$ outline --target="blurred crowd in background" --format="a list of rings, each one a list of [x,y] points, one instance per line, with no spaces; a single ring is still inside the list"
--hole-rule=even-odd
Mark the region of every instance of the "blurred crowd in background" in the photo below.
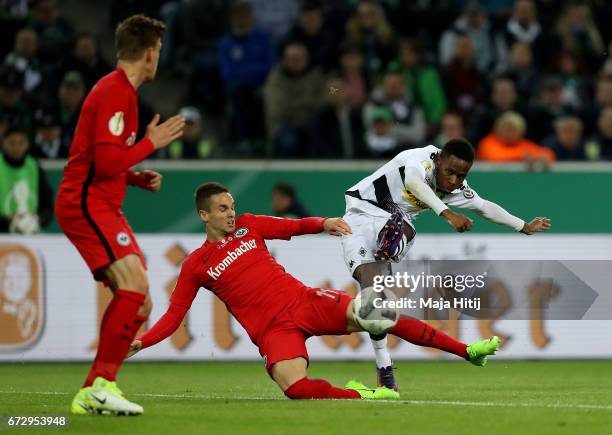
[[[432,143],[440,147],[450,138],[465,137],[475,146],[479,161],[537,161],[545,165],[555,160],[612,160],[612,21],[612,1],[457,0],[233,0],[113,0],[109,30],[121,19],[139,11],[166,22],[159,75],[180,85],[184,96],[178,107],[169,108],[183,115],[188,123],[184,136],[155,157],[167,159],[201,159],[245,157],[304,158],[389,158],[399,151]],[[84,97],[97,80],[114,69],[114,59],[103,59],[98,34],[74,32],[75,24],[65,20],[56,0],[0,0],[0,56],[0,138],[8,132],[23,131],[33,156],[44,159],[66,158]],[[154,113],[160,109],[155,102],[140,103],[141,134]]]

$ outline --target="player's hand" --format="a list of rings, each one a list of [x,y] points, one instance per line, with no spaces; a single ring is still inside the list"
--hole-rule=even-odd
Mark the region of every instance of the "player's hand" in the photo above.
[[[472,230],[473,221],[468,217],[458,213],[454,212],[449,209],[445,209],[441,214],[452,227],[458,232],[463,232]]]
[[[152,192],[156,192],[160,190],[163,176],[157,172],[150,170],[145,170],[136,174],[137,178],[137,186],[141,188]]]
[[[150,123],[147,127],[145,136],[150,139],[153,144],[155,149],[160,149],[165,147],[175,140],[182,136],[185,123],[184,118],[178,115],[174,116],[159,125],[160,115],[156,114]]]
[[[340,236],[349,234],[353,233],[350,227],[342,218],[327,218],[324,222],[323,226],[325,231],[331,235],[336,236]]]
[[[131,344],[129,348],[127,353],[126,358],[129,358],[135,354],[142,349],[142,343],[140,340],[136,339]]]
[[[543,232],[549,230],[551,227],[551,222],[549,218],[543,217],[535,217],[532,221],[528,223],[526,222],[521,232],[525,234],[530,235],[537,232]]]

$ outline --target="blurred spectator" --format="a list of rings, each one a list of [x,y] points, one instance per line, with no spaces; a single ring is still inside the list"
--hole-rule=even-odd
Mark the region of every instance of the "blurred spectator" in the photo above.
[[[423,58],[424,54],[421,44],[416,40],[405,39],[400,42],[399,49],[399,57],[388,65],[388,71],[400,72],[404,76],[406,88],[413,101],[422,107],[424,112],[427,123],[431,126],[437,126],[440,122],[443,115],[447,108],[447,102],[440,76],[436,68],[425,64]]]
[[[532,0],[516,0],[513,9],[511,17],[506,23],[505,36],[509,47],[517,41],[526,43],[533,47],[542,32],[541,26],[537,19],[536,3]]]
[[[500,116],[495,123],[494,130],[481,141],[477,150],[477,157],[479,160],[503,162],[522,161],[526,161],[530,163],[534,161],[541,161],[547,163],[555,160],[555,154],[551,149],[541,146],[523,137],[526,130],[525,119],[519,114],[515,112],[509,111]]]
[[[508,64],[506,69],[501,71],[502,74],[512,79],[515,85],[519,100],[522,104],[527,105],[532,97],[537,82],[538,72],[533,63],[533,58],[531,48],[529,44],[522,42],[515,42],[511,47],[508,59]]]
[[[326,70],[330,69],[334,60],[332,57],[332,50],[336,45],[331,36],[323,27],[323,11],[320,1],[310,0],[305,0],[301,8],[301,11],[296,24],[288,35],[288,41],[300,41],[307,47],[310,54],[310,61],[311,65],[319,66]]]
[[[560,17],[557,25],[557,29],[563,48],[569,52],[583,59],[589,66],[593,67],[594,63],[598,61],[605,48],[601,35],[593,20],[590,7],[587,4],[575,3],[568,5],[563,13]]]
[[[25,28],[16,33],[14,50],[6,56],[5,63],[12,65],[24,75],[24,84],[23,88],[25,92],[29,94],[33,92],[38,88],[42,81],[41,66],[38,58],[36,54],[38,43],[37,33],[31,28]]]
[[[50,65],[59,66],[59,64],[72,45],[74,40],[74,32],[73,28],[65,19],[60,16],[60,12],[55,0],[36,0],[32,16],[29,25],[36,30],[39,37],[39,49],[38,53],[42,63]]]
[[[365,137],[366,151],[366,156],[381,158],[393,157],[397,152],[398,142],[397,137],[392,134],[393,120],[393,115],[388,107],[373,107],[368,114],[369,119],[366,120],[368,126]]]
[[[58,108],[62,130],[62,147],[69,147],[72,141],[78,120],[81,105],[85,96],[85,84],[81,75],[78,71],[69,71],[64,76],[58,91]]]
[[[370,134],[375,129],[379,132],[388,130],[388,135],[394,139],[396,145],[402,148],[409,148],[421,146],[426,134],[426,125],[423,110],[407,97],[404,79],[401,74],[394,72],[389,72],[385,75],[382,87],[376,88],[372,94],[372,101],[366,104],[363,111],[364,122]],[[386,114],[388,111],[391,115],[391,125],[373,125],[388,122]],[[370,146],[371,150],[377,152],[386,151],[381,147],[377,150]],[[387,111],[380,111],[381,107]]]
[[[100,55],[97,41],[94,35],[90,33],[81,33],[76,40],[74,50],[66,59],[62,67],[63,74],[70,71],[78,71],[84,79],[86,89],[88,92],[99,79],[113,70],[110,64],[105,61]]]
[[[504,42],[502,37],[494,32],[486,16],[485,11],[478,1],[470,1],[466,5],[460,17],[453,23],[452,27],[445,31],[440,39],[439,48],[440,64],[445,67],[452,62],[455,50],[455,39],[458,34],[467,35],[472,41],[475,50],[478,54],[476,64],[478,68],[482,73],[486,73],[492,69],[498,61],[504,61],[499,57],[503,55],[504,46]]]
[[[287,183],[278,183],[273,187],[271,197],[271,205],[274,216],[288,218],[302,218],[310,216],[302,204],[298,200],[293,186]]]
[[[291,28],[292,24],[298,16],[300,7],[299,0],[250,0],[253,12],[255,24],[264,29],[270,34],[277,43],[283,41]]]
[[[521,113],[525,113],[525,109],[519,104],[514,82],[509,77],[501,76],[493,80],[491,92],[491,100],[485,105],[480,105],[471,119],[469,135],[470,141],[477,143],[486,135],[490,132],[496,120],[504,113],[511,110]]]
[[[30,135],[32,126],[31,119],[31,111],[29,106],[23,97],[23,87],[24,79],[23,74],[12,65],[3,64],[0,68],[0,122],[4,125],[17,125],[23,127]]]
[[[0,157],[0,232],[6,232],[28,234],[39,232],[41,227],[48,226],[53,216],[53,193],[47,181],[44,173],[34,158],[28,154],[29,142],[26,131],[18,127],[10,127],[6,132]]]
[[[596,132],[586,145],[586,152],[587,158],[592,160],[601,159],[612,160],[612,106],[607,106],[601,110],[598,119]]]
[[[578,117],[572,116],[563,116],[554,121],[555,134],[544,140],[542,144],[550,148],[554,151],[558,161],[573,160],[585,160],[585,153],[583,137],[583,127],[582,122]]]
[[[312,127],[312,156],[317,158],[334,157],[353,158],[363,153],[363,125],[360,109],[351,107],[349,94],[346,82],[340,77],[329,79],[325,87],[324,94],[325,104],[315,116]]]
[[[340,60],[340,71],[342,76],[346,83],[346,92],[349,103],[352,107],[362,107],[366,101],[371,88],[371,80],[369,74],[365,71],[364,64],[363,53],[359,47],[353,44],[347,43],[342,45],[342,52]]]
[[[240,0],[232,4],[230,21],[231,31],[222,37],[219,44],[219,63],[228,99],[229,137],[231,142],[248,143],[261,138],[263,134],[262,102],[260,92],[260,87],[264,82],[275,61],[275,51],[270,37],[266,31],[253,26],[252,8],[249,2]]]
[[[439,148],[443,148],[448,141],[454,139],[460,139],[465,137],[464,125],[461,116],[453,112],[446,112],[443,116],[441,121],[440,130],[433,143]]]
[[[467,35],[461,34],[457,34],[455,38],[455,47],[453,59],[447,67],[445,71],[445,80],[448,90],[451,106],[464,116],[473,112],[477,105],[483,98],[483,83],[485,78],[479,71],[476,65],[475,60],[476,55],[472,41]]]
[[[62,143],[62,130],[59,115],[53,108],[40,108],[35,112],[34,119],[36,126],[34,144],[31,154],[38,158],[52,159],[67,158],[69,154],[69,148],[70,144]]]
[[[550,36],[543,34],[543,29],[537,17],[536,5],[534,0],[516,0],[514,5],[512,14],[510,18],[507,22],[504,31],[504,36],[507,47],[511,47],[515,42],[523,42],[529,44],[533,52],[535,63],[539,66],[547,66],[550,60],[555,54],[558,48],[558,43]]]
[[[361,47],[364,54],[365,67],[368,72],[372,74],[377,74],[383,71],[388,63],[395,55],[396,50],[394,42],[394,37],[393,30],[386,20],[383,10],[374,0],[362,0],[359,4],[354,14],[348,22],[346,28],[346,40]]]
[[[301,42],[291,42],[285,46],[282,61],[272,70],[265,84],[264,91],[267,133],[276,155],[286,157],[306,156],[309,152],[309,142],[308,127],[315,113],[321,105],[321,93],[324,83],[323,75],[318,67],[308,68],[309,61],[307,48]]]
[[[586,135],[589,136],[593,134],[597,128],[597,121],[602,110],[608,106],[612,106],[612,72],[608,73],[604,72],[599,75],[596,82],[594,100],[587,107],[582,110],[582,116],[585,127]]]
[[[574,113],[570,107],[564,104],[562,98],[563,88],[561,80],[557,77],[546,77],[542,80],[541,85],[540,99],[535,101],[528,113],[528,124],[529,126],[527,136],[536,142],[540,142],[547,137],[554,134],[553,123],[555,119],[561,116]]]
[[[570,52],[564,51],[559,56],[559,72],[561,76],[562,84],[562,94],[561,99],[563,104],[575,110],[579,110],[583,108],[588,100],[585,81],[581,73],[578,58]]]
[[[211,156],[212,152],[212,144],[210,140],[203,137],[202,120],[200,111],[194,107],[187,106],[180,109],[179,113],[185,120],[185,126],[182,137],[171,143],[167,148],[167,156],[171,159],[205,159]]]

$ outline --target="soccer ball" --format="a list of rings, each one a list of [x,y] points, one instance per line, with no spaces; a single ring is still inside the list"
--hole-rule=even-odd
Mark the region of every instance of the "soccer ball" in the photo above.
[[[366,287],[354,298],[353,313],[356,323],[366,331],[372,334],[377,335],[385,333],[396,325],[399,318],[399,310],[397,307],[397,296],[390,290],[385,288],[380,292],[374,291],[372,287]]]

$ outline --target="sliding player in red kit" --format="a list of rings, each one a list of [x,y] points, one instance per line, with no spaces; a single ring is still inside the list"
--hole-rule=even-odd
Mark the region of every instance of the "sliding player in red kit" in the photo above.
[[[117,69],[98,81],[84,101],[56,202],[56,216],[63,231],[77,249],[98,281],[102,281],[115,293],[102,318],[97,354],[90,371],[82,387],[73,400],[71,411],[76,414],[99,413],[137,415],[143,412],[142,407],[125,399],[114,380],[137,330],[146,320],[151,309],[144,257],[129,226],[120,209],[124,199],[127,184],[151,191],[158,191],[161,185],[161,175],[152,171],[134,172],[128,168],[143,160],[155,150],[166,146],[182,134],[184,120],[176,115],[160,125],[157,114],[147,128],[146,137],[136,142],[138,123],[138,105],[136,89],[144,83],[155,78],[165,25],[161,22],[138,14],[121,22],[116,30]]]
[[[198,188],[195,195],[196,207],[201,219],[206,225],[207,240],[201,247],[190,254],[184,262],[167,311],[155,325],[131,345],[129,356],[170,336],[180,325],[201,286],[212,291],[225,303],[229,310],[245,329],[263,357],[268,372],[287,397],[294,399],[393,399],[399,397],[399,393],[385,387],[370,389],[353,380],[340,389],[321,379],[307,378],[308,355],[305,342],[310,336],[327,335],[340,335],[363,330],[354,319],[352,298],[345,292],[329,289],[309,288],[284,270],[268,252],[264,239],[289,239],[293,236],[325,232],[337,236],[350,233],[352,228],[340,218],[321,218],[287,219],[245,214],[236,217],[233,198],[226,188],[216,183],[206,183]],[[468,346],[416,319],[402,316],[396,325],[388,332],[415,344],[438,348],[472,361],[494,353],[497,348],[496,340],[483,340],[470,346],[475,350],[468,351]]]

